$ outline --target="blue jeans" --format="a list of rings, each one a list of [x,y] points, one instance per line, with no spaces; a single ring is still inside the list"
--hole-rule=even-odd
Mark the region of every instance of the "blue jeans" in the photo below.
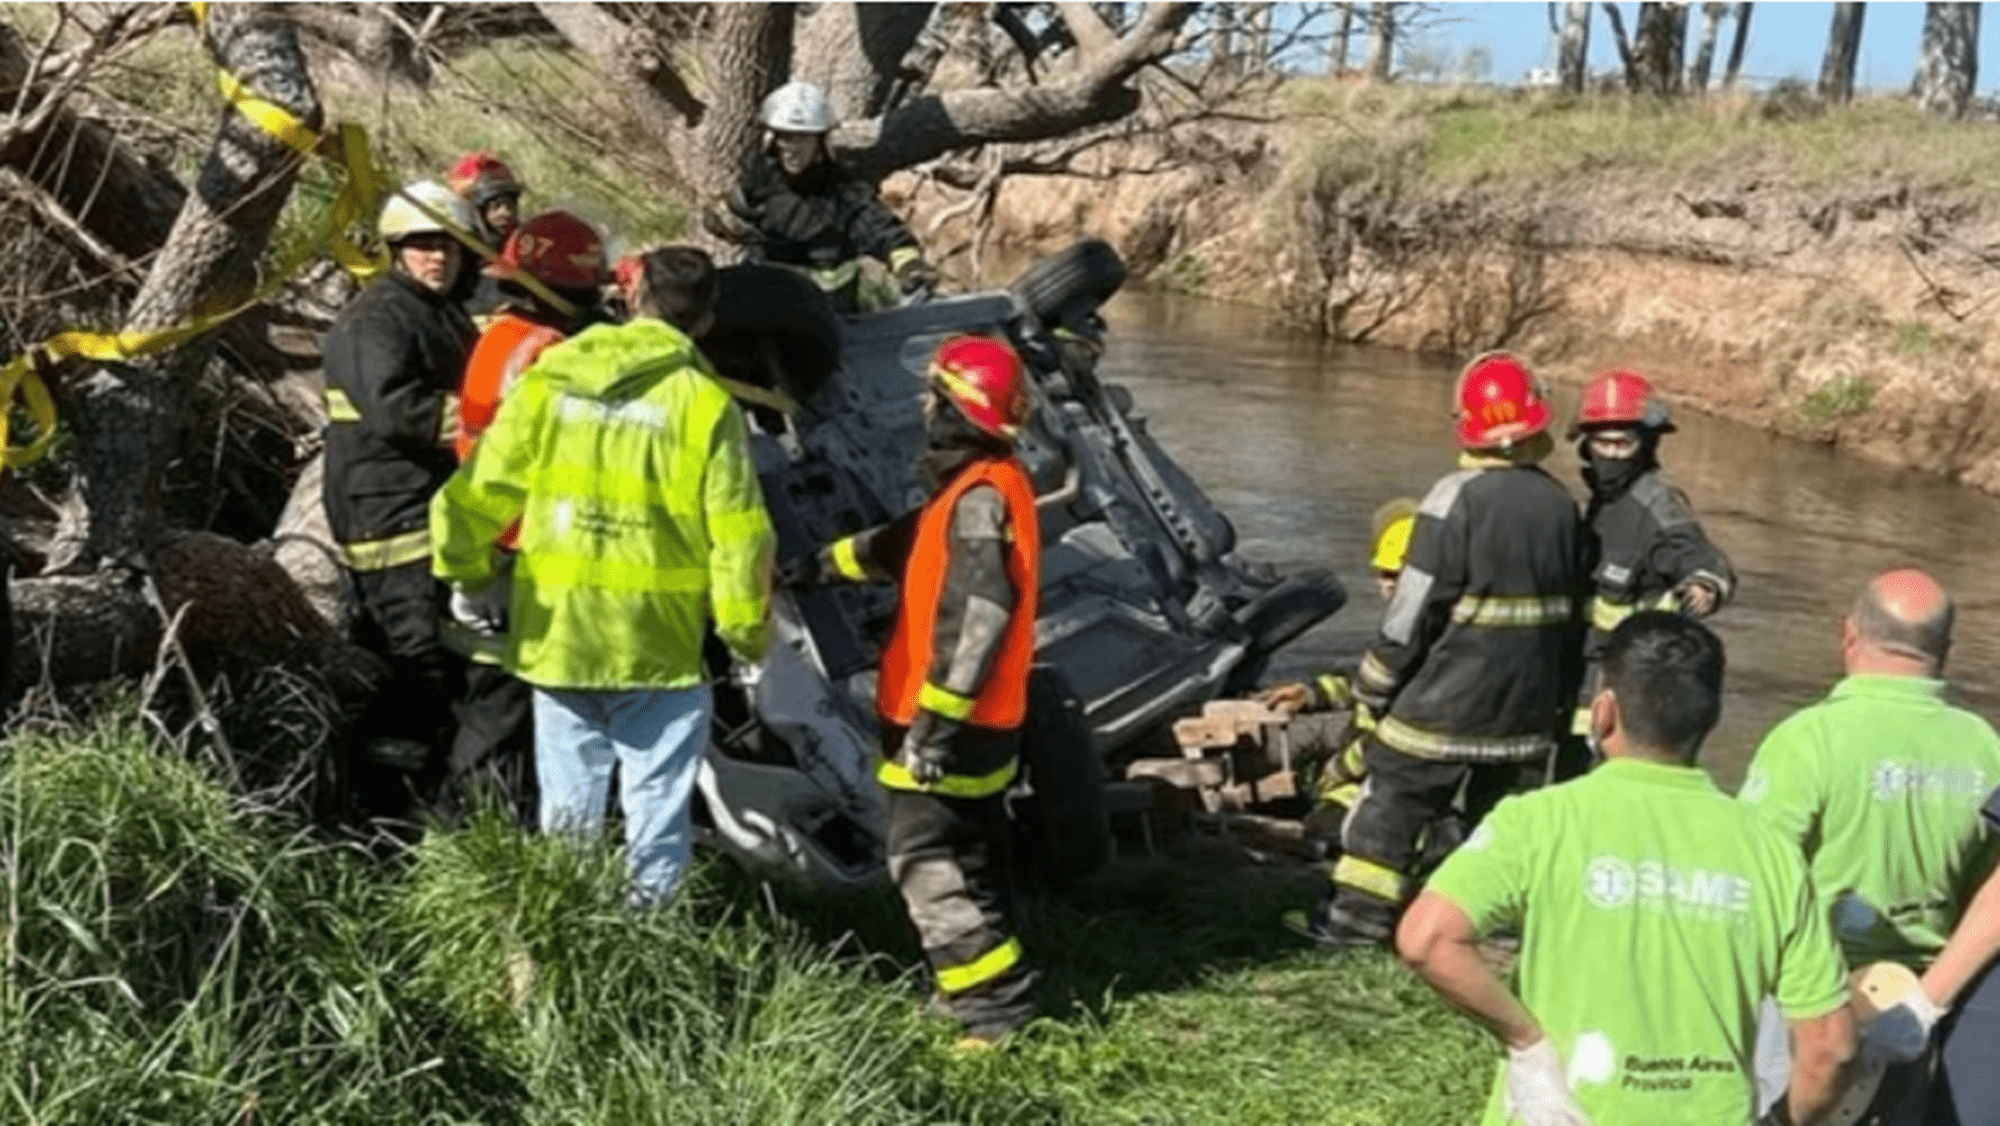
[[[575,691],[534,689],[536,771],[540,788],[540,823],[543,831],[593,835],[603,828],[613,764],[618,764],[628,863],[634,880],[633,901],[650,906],[666,902],[686,869],[691,849],[690,801],[697,770],[707,744],[712,710],[711,690],[706,685],[678,690]]]

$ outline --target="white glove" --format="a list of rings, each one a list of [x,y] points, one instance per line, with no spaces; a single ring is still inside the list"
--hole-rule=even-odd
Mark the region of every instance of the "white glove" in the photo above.
[[[1861,1030],[1861,1039],[1865,1048],[1878,1058],[1891,1063],[1907,1063],[1917,1059],[1924,1053],[1931,1031],[1947,1011],[1936,1005],[1920,988],[1894,1005],[1882,1011]]]
[[[1560,1057],[1548,1038],[1544,1037],[1525,1048],[1508,1048],[1505,1070],[1504,1105],[1508,1123],[1518,1122],[1526,1126],[1591,1126],[1589,1119],[1571,1097]]]
[[[497,635],[505,631],[504,609],[496,609],[492,604],[490,590],[474,596],[454,587],[451,596],[449,610],[454,620],[480,634],[490,636]]]

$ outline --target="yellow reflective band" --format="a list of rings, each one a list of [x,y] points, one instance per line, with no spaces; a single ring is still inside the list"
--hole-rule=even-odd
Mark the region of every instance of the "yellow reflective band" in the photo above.
[[[1394,687],[1394,673],[1371,651],[1365,655],[1359,667],[1358,676],[1363,687],[1384,691]]]
[[[0,451],[0,463],[9,468],[19,468],[32,464],[45,456],[55,437],[56,415],[52,398],[45,383],[33,369],[31,356],[25,353],[16,357],[0,371]],[[17,390],[22,397],[34,427],[35,438],[24,447],[10,446],[11,406]]]
[[[1454,761],[1523,761],[1547,753],[1552,747],[1552,739],[1540,734],[1503,737],[1470,735],[1462,736],[1434,732],[1416,727],[1394,716],[1381,719],[1373,737],[1386,746],[1414,757]]]
[[[1627,618],[1638,610],[1636,604],[1610,600],[1600,595],[1592,599],[1590,614],[1592,628],[1602,632],[1612,632]]]
[[[954,395],[959,398],[989,409],[992,407],[991,399],[985,392],[960,376],[949,368],[935,364],[930,367],[930,376],[943,385]]]
[[[830,292],[842,289],[852,283],[859,276],[860,264],[857,259],[851,259],[830,267],[807,267],[805,273],[824,290]]]
[[[378,571],[429,559],[432,550],[429,529],[421,529],[377,540],[340,545],[341,559],[349,569],[357,571]]]
[[[958,993],[976,987],[1001,976],[1020,962],[1023,952],[1018,939],[1010,938],[1000,945],[971,962],[940,968],[936,971],[936,983],[940,991],[947,993]]]
[[[1346,678],[1330,674],[1321,674],[1314,680],[1329,709],[1351,707],[1354,701],[1351,687]]]
[[[921,258],[921,251],[915,246],[903,246],[894,249],[889,253],[888,264],[892,271],[897,271],[907,264]]]
[[[226,71],[218,71],[218,80],[223,95],[229,104],[260,129],[302,155],[313,155],[319,143],[319,135],[285,108],[255,95],[233,75]]]
[[[976,704],[975,699],[954,693],[925,681],[921,686],[918,695],[918,703],[920,707],[951,720],[963,722],[970,716]]]
[[[600,590],[623,592],[700,594],[708,589],[708,571],[704,568],[664,568],[631,561],[562,554],[547,548],[531,554],[524,554],[519,565],[529,569],[538,582],[588,587]]]
[[[1344,854],[1333,867],[1332,880],[1337,884],[1392,903],[1400,903],[1404,893],[1404,878],[1402,874],[1388,867],[1352,854]]]
[[[443,446],[454,446],[459,429],[460,413],[460,400],[457,394],[448,393],[443,397],[438,427],[438,443]]]
[[[1570,620],[1571,602],[1569,596],[1465,596],[1454,604],[1452,618],[1457,623],[1496,628],[1535,627],[1564,624]]]
[[[476,663],[502,666],[508,647],[508,638],[504,635],[490,635],[481,633],[446,615],[439,620],[439,639],[446,647]]]
[[[1002,792],[1012,783],[1018,772],[1018,760],[1011,759],[1001,768],[985,776],[969,776],[947,775],[935,784],[919,783],[904,766],[891,759],[883,758],[877,763],[876,774],[878,782],[886,787],[902,791],[932,793],[950,797],[981,798]]]
[[[324,402],[328,420],[334,422],[348,423],[361,422],[362,415],[351,399],[343,389],[330,387],[324,390]]]
[[[762,388],[717,375],[708,376],[733,397],[777,410],[787,415],[796,414],[800,408],[798,402],[782,392]]]
[[[1570,734],[1575,736],[1586,737],[1591,734],[1591,709],[1587,706],[1578,706],[1572,714]]]
[[[830,553],[832,563],[837,574],[852,581],[859,581],[867,578],[867,572],[859,560],[856,545],[856,537],[849,536],[837,541],[832,545]]]
[[[1323,779],[1321,787],[1316,795],[1318,800],[1325,803],[1341,805],[1351,809],[1355,804],[1359,796],[1361,783],[1348,781],[1344,782],[1330,776]]]

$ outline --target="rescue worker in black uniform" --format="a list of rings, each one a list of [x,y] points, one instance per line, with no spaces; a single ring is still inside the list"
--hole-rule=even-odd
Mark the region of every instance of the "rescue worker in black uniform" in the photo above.
[[[933,489],[924,507],[898,520],[835,542],[801,567],[787,567],[786,582],[896,580],[900,588],[897,621],[883,652],[877,702],[885,757],[876,770],[888,798],[887,860],[934,974],[934,1005],[960,1021],[966,1048],[989,1045],[1030,1017],[1034,979],[1016,933],[1004,797],[1017,772],[1038,604],[1040,546],[1033,485],[1012,447],[1028,405],[1021,361],[1006,343],[986,337],[961,335],[942,344],[931,361],[925,413],[929,441],[919,467]]]
[[[496,252],[500,252],[522,221],[520,202],[525,186],[508,165],[490,152],[476,151],[463,155],[446,170],[443,182],[468,203],[477,222],[472,229]],[[481,269],[463,302],[481,329],[506,306],[508,295],[499,285],[501,275],[496,269]]]
[[[446,227],[424,209],[470,231],[475,220],[467,203],[442,183],[420,180],[386,203],[378,227],[393,256],[392,269],[344,309],[324,337],[323,354],[327,414],[323,495],[330,526],[357,598],[357,641],[388,659],[392,673],[361,723],[366,742],[349,772],[365,813],[387,816],[405,815],[413,800],[428,801],[443,778],[452,726],[451,707],[462,689],[462,660],[441,642],[439,625],[447,605],[445,588],[430,575],[429,499],[457,468],[453,445],[458,413],[455,394],[477,333],[462,307],[467,253]]]
[[[861,257],[873,257],[885,262],[904,295],[932,290],[938,278],[906,224],[882,203],[873,185],[844,169],[828,152],[825,137],[837,124],[834,109],[824,93],[810,82],[794,81],[769,94],[762,106],[759,120],[771,132],[767,144],[749,155],[727,208],[711,208],[705,218],[713,234],[748,246],[753,260],[797,268],[812,278],[844,313],[863,308]]]
[[[1584,516],[1591,556],[1593,593],[1585,651],[1591,669],[1607,637],[1625,618],[1642,609],[1668,609],[1701,619],[1720,609],[1734,594],[1735,576],[1728,557],[1708,540],[1685,495],[1662,475],[1658,454],[1661,437],[1675,429],[1666,404],[1645,377],[1623,369],[1596,376],[1585,386],[1571,431],[1590,493]],[[1584,725],[1574,728],[1555,771],[1558,779],[1584,772],[1593,758],[1580,737],[1587,729],[1587,694],[1578,713]],[[1594,674],[1586,677],[1584,692],[1591,693]]]
[[[1469,833],[1503,795],[1538,784],[1568,718],[1580,670],[1582,579],[1579,566],[1580,524],[1572,497],[1538,465],[1552,450],[1547,399],[1539,380],[1515,357],[1495,353],[1475,359],[1460,377],[1457,396],[1461,469],[1436,483],[1420,504],[1404,567],[1376,642],[1363,657],[1353,684],[1356,701],[1378,719],[1364,747],[1365,782],[1343,824],[1333,892],[1306,923],[1308,936],[1326,945],[1387,943],[1411,890],[1426,832],[1457,804]]]

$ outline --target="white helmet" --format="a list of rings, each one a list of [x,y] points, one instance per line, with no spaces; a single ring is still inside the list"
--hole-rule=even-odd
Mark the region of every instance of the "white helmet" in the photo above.
[[[468,233],[478,230],[478,222],[470,204],[445,184],[426,178],[406,184],[400,193],[390,196],[383,208],[378,227],[381,236],[388,244],[413,235],[428,233]],[[459,229],[455,232],[426,212],[426,208]]]
[[[792,81],[776,89],[764,99],[760,113],[760,122],[769,129],[786,132],[824,134],[831,131],[838,122],[834,107],[821,88],[807,81]]]

